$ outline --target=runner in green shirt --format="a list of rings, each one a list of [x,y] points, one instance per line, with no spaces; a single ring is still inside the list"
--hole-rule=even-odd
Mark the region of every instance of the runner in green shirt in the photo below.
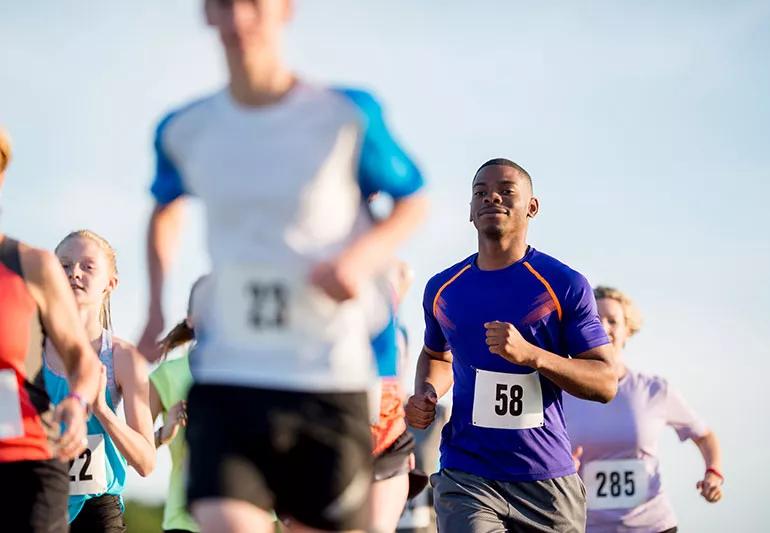
[[[165,505],[162,525],[164,532],[199,532],[200,528],[186,509],[185,484],[185,465],[188,452],[184,434],[187,419],[186,402],[188,393],[193,381],[189,366],[189,356],[187,352],[181,357],[164,360],[150,376],[151,385],[150,402],[153,420],[162,412],[164,416],[164,425],[155,434],[156,448],[168,443],[172,464],[168,494]],[[187,318],[174,327],[160,343],[164,356],[174,349],[194,340],[193,320],[192,311],[194,293],[206,277],[201,277],[192,287],[188,307]]]

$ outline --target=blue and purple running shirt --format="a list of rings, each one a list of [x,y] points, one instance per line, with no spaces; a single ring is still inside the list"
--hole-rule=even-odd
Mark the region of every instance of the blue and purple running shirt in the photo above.
[[[489,479],[507,481],[530,481],[554,478],[576,473],[562,409],[562,389],[528,367],[516,365],[489,351],[486,341],[485,323],[495,321],[512,323],[527,341],[545,350],[565,357],[577,355],[609,342],[599,319],[591,286],[583,276],[555,259],[530,247],[522,259],[504,269],[489,271],[478,269],[477,253],[429,279],[424,295],[425,345],[428,350],[436,352],[452,351],[454,380],[452,415],[442,432],[441,467],[460,470]]]

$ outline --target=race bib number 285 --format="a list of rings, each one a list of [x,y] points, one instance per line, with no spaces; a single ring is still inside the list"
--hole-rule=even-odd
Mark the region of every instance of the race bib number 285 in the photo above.
[[[587,491],[587,505],[589,509],[627,509],[635,507],[646,501],[647,497],[649,477],[647,474],[644,461],[640,459],[628,459],[626,460],[613,460],[593,461],[588,463],[584,466],[582,475]]]

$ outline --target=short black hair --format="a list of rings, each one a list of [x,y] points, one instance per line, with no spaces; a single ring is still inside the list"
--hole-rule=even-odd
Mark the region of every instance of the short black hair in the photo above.
[[[479,167],[474,175],[474,179],[483,168],[490,166],[504,166],[513,168],[526,177],[529,182],[531,188],[532,186],[532,179],[529,173],[522,167],[516,163],[506,158],[494,158],[489,160],[484,163]]]

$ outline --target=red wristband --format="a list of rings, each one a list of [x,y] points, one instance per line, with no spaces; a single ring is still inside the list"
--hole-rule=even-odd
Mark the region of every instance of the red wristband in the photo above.
[[[720,478],[720,480],[724,483],[725,478],[721,472],[715,468],[711,467],[708,467],[705,472],[706,474],[711,473],[715,475]]]

